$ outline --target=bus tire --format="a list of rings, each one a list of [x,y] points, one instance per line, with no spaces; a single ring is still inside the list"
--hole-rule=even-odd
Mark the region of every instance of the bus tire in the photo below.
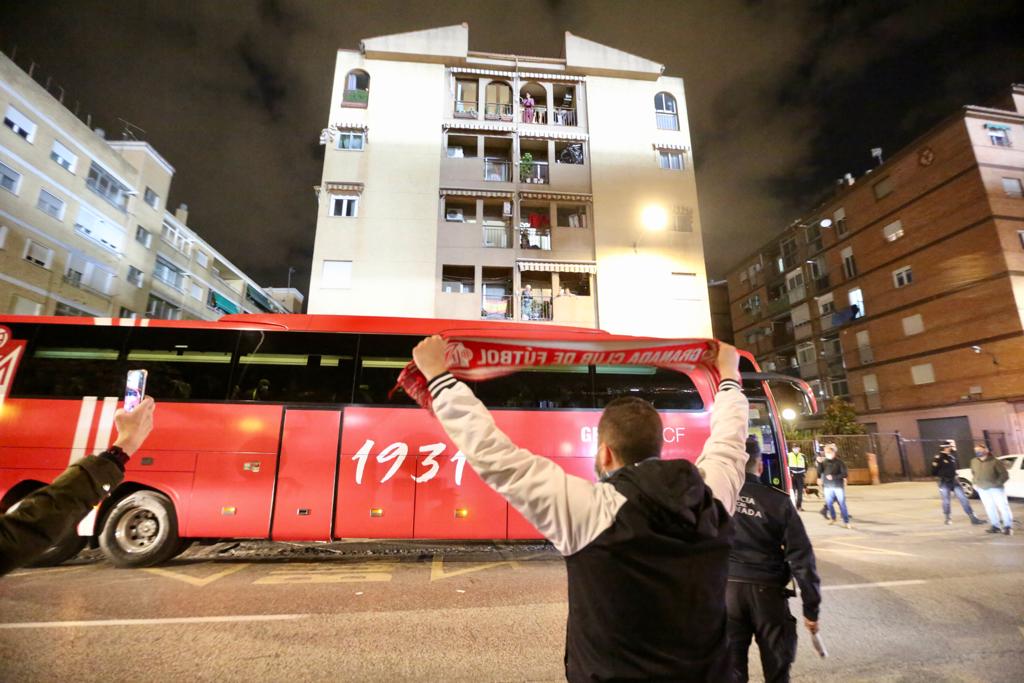
[[[83,549],[88,539],[77,534],[77,525],[69,530],[67,534],[56,543],[48,548],[26,566],[33,567],[48,567],[57,566],[77,555]],[[21,502],[20,500],[7,509],[7,513],[15,511]]]
[[[153,566],[170,559],[181,546],[177,528],[177,520],[173,504],[167,496],[151,490],[141,490],[128,495],[116,503],[107,516],[99,538],[99,544],[105,556],[116,566],[124,568]]]

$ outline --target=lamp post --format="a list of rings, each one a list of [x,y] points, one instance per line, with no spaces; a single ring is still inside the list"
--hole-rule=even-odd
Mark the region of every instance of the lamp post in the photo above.
[[[634,253],[638,253],[638,246],[643,236],[647,232],[660,232],[667,226],[668,218],[667,212],[661,206],[655,205],[650,205],[643,210],[641,217],[641,222],[644,229],[633,243]]]
[[[797,419],[797,414],[795,410],[791,408],[784,408],[781,414],[784,420],[792,423]]]

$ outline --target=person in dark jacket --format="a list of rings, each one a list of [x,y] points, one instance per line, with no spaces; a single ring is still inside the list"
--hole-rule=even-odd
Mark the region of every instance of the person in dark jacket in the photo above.
[[[975,457],[971,462],[972,482],[982,501],[991,526],[986,532],[1013,535],[1013,518],[1004,487],[1005,483],[1009,478],[1009,474],[1004,464],[997,458],[993,457],[989,449],[981,444],[975,446]]]
[[[824,489],[825,497],[825,506],[830,517],[830,524],[835,524],[837,516],[834,505],[838,502],[842,516],[843,523],[846,528],[852,528],[846,503],[845,497],[848,472],[846,465],[837,455],[837,445],[829,443],[823,447],[824,457],[818,459],[817,466],[819,480]]]
[[[50,484],[34,491],[20,501],[15,510],[0,516],[0,575],[30,563],[47,549],[63,538],[115,487],[123,480],[125,465],[131,456],[142,444],[152,429],[155,406],[152,398],[146,398],[131,414],[119,409],[114,418],[118,434],[113,446],[100,454],[84,458],[74,463]]]
[[[952,525],[950,494],[956,495],[965,513],[973,524],[979,525],[985,523],[975,515],[966,495],[958,483],[956,470],[960,468],[956,453],[956,444],[954,440],[947,440],[940,444],[940,450],[933,458],[931,465],[931,474],[937,477],[943,512],[946,525]]]
[[[413,351],[414,362],[429,381],[434,414],[476,473],[549,539],[566,560],[568,593],[565,664],[568,681],[636,680],[723,681],[729,677],[725,600],[729,547],[733,532],[732,513],[743,481],[749,404],[741,389],[736,348],[722,344],[716,361],[722,378],[712,407],[710,435],[694,465],[686,460],[660,460],[664,426],[652,404],[632,396],[609,402],[599,420],[596,465],[601,479],[597,484],[567,473],[555,462],[512,444],[468,386],[447,372],[444,340],[437,336],[425,339]]]
[[[771,683],[788,681],[790,668],[795,659],[797,643],[796,622],[789,611],[789,580],[794,577],[800,589],[805,626],[812,634],[817,632],[821,594],[813,549],[800,517],[786,493],[761,483],[763,465],[757,441],[747,441],[749,459],[746,468],[746,481],[740,492],[734,517],[736,532],[729,558],[729,576],[726,594],[730,648],[734,682],[745,683],[748,679],[748,652],[752,637],[757,641],[765,682]]]

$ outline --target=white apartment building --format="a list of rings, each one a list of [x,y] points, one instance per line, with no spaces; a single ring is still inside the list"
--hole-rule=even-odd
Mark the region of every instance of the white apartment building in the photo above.
[[[618,333],[710,338],[711,327],[692,152],[682,78],[663,76],[663,65],[567,33],[562,60],[469,51],[466,24],[362,40],[359,51],[339,49],[328,120],[320,141],[327,146],[321,183],[316,188],[319,204],[308,310],[312,313],[511,320],[598,327]]]
[[[289,312],[187,225],[187,208],[183,205],[173,214],[165,208],[174,168],[147,143],[133,140],[107,141],[102,130],[93,131],[10,59],[0,54],[0,111],[4,120],[0,132],[0,311],[16,314],[90,316],[112,318],[214,319],[228,312]]]

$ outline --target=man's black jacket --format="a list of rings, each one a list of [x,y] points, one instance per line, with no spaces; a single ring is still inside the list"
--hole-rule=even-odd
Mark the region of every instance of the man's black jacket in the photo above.
[[[931,465],[931,474],[938,477],[941,483],[956,483],[957,477],[956,470],[960,468],[957,457],[954,452],[943,452],[941,451],[934,456]]]
[[[819,477],[819,483],[825,487],[830,488],[843,488],[845,485],[845,480],[848,476],[848,471],[844,462],[837,457],[831,459],[825,458],[817,464],[817,468]]]
[[[800,587],[804,617],[817,621],[820,602],[820,585],[813,550],[801,519],[788,495],[781,491],[762,484],[757,476],[748,473],[740,493],[734,517],[735,537],[729,559],[729,579],[784,587],[793,576]]]

